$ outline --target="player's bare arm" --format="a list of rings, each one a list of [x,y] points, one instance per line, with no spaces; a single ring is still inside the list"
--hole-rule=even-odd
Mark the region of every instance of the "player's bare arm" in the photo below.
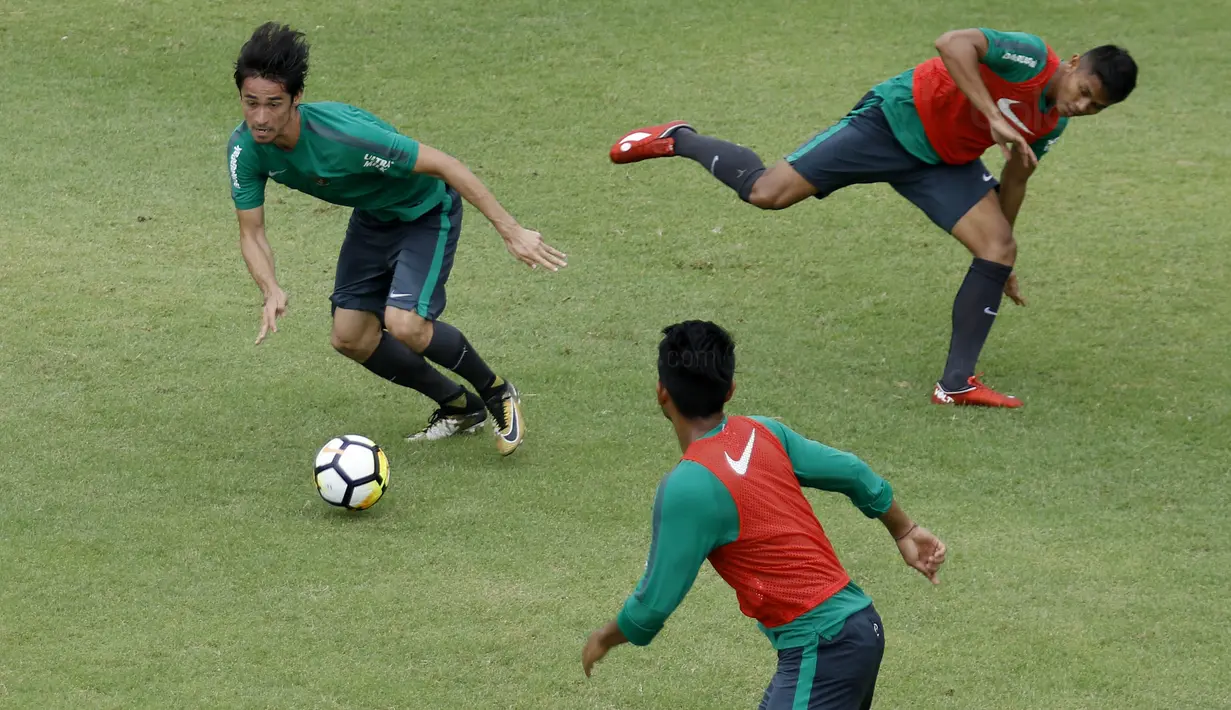
[[[999,190],[999,200],[1001,209],[1012,229],[1024,200],[1028,181],[1036,169],[1036,165],[1028,165],[1016,156],[1006,162],[1001,175]],[[1026,306],[1026,301],[1021,293],[1017,273],[1012,273],[1005,285],[1004,292],[1017,306]]]
[[[255,342],[259,344],[264,340],[268,333],[277,331],[276,319],[285,314],[287,307],[287,296],[277,283],[275,272],[275,264],[272,250],[266,238],[263,207],[236,211],[240,232],[240,248],[250,274],[262,292],[263,298],[262,321],[260,330]]]
[[[887,512],[880,519],[895,540],[905,562],[925,576],[934,584],[940,584],[936,573],[945,560],[946,546],[933,533],[915,523],[895,500]]]
[[[1025,197],[1027,182],[1034,172],[1036,165],[1027,165],[1025,161],[1014,155],[1012,159],[1006,161],[1000,179],[999,199],[1002,210],[1010,226],[1014,225]],[[1028,145],[1026,151],[1034,153]],[[1014,153],[1018,152],[1015,147]]]
[[[540,233],[522,227],[500,204],[484,184],[459,160],[441,151],[420,143],[414,172],[426,174],[439,178],[456,189],[459,194],[483,213],[493,225],[504,240],[509,251],[517,258],[533,268],[540,266],[556,271],[567,264],[565,255],[543,241]]]
[[[979,64],[990,48],[987,39],[978,28],[947,31],[936,40],[935,46],[946,68],[958,87],[978,110],[988,119],[993,138],[1000,146],[1006,161],[1013,158],[1011,149],[1015,146],[1021,149],[1020,159],[1028,166],[1036,165],[1037,160],[1028,143],[1000,113],[979,72]]]

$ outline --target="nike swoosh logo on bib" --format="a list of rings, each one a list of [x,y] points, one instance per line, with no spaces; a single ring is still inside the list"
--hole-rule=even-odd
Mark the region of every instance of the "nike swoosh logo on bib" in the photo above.
[[[1006,98],[1002,98],[997,101],[997,105],[999,109],[1013,124],[1026,133],[1033,135],[1033,133],[1017,115],[1012,111],[1012,105],[1020,102]]]
[[[756,430],[754,429],[751,434],[742,455],[738,461],[732,460],[730,456],[724,452],[724,455],[728,463],[735,473],[742,476],[746,474],[749,464],[755,438]]]

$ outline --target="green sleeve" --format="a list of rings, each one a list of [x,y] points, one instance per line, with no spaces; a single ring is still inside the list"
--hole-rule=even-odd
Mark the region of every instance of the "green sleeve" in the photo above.
[[[348,141],[356,150],[362,150],[362,169],[367,172],[377,172],[399,178],[411,177],[419,155],[419,142],[400,133],[390,125],[371,114],[355,111],[357,115],[352,123],[345,127],[350,136]]]
[[[1018,32],[1004,32],[980,27],[989,44],[988,51],[981,61],[999,76],[1009,82],[1018,83],[1032,79],[1046,69],[1048,50],[1046,43],[1039,36]]]
[[[654,500],[652,518],[652,539],[645,570],[635,590],[626,600],[617,618],[617,624],[630,643],[639,646],[649,645],[690,589],[702,565],[711,551],[738,538],[738,511],[726,487],[709,471],[695,462],[683,461],[660,482]]]
[[[854,454],[833,448],[802,436],[780,422],[764,417],[752,417],[769,428],[781,442],[792,462],[797,477],[803,486],[845,494],[866,517],[876,518],[888,512],[893,500],[893,492],[889,483],[873,471],[867,464]]]
[[[419,143],[397,131],[393,126],[371,113],[347,104],[327,103],[317,107],[308,121],[313,132],[343,147],[344,152],[337,157],[350,169],[358,172],[379,173],[399,178],[406,178],[412,175],[419,153]]]
[[[379,137],[383,149],[370,155],[365,155],[365,168],[378,171],[394,177],[405,178],[413,175],[419,152],[419,142],[397,132],[390,131]]]
[[[1067,126],[1068,117],[1061,117],[1056,127],[1050,132],[1030,145],[1038,160],[1041,160],[1048,153],[1053,145],[1058,141],[1060,136]]]
[[[254,146],[247,133],[245,128],[242,124],[233,134],[228,144],[228,165],[232,198],[235,208],[239,210],[253,209],[264,204],[265,190],[267,175],[261,169],[259,156],[256,155]]]

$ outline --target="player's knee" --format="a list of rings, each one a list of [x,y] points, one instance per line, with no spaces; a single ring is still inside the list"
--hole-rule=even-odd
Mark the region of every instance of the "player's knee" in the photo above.
[[[417,353],[422,353],[430,343],[433,332],[432,323],[415,313],[389,307],[386,311],[385,324],[390,333]]]
[[[984,254],[979,255],[980,258],[997,263],[1012,266],[1015,262],[1017,250],[1017,246],[1011,229],[1003,229],[989,236],[985,243]]]
[[[775,188],[768,180],[758,179],[752,186],[747,199],[750,204],[765,210],[781,210],[791,205],[792,203],[785,191]]]
[[[331,334],[331,346],[339,353],[353,360],[361,362],[365,361],[375,349],[379,342],[379,329],[374,333],[368,333],[361,330],[357,331],[341,331],[335,329]]]

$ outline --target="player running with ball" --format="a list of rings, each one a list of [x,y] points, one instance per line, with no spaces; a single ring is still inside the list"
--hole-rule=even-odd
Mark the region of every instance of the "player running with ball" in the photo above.
[[[667,327],[659,347],[657,400],[674,427],[684,457],[659,483],[652,512],[652,540],[645,572],[615,620],[594,632],[583,649],[583,670],[588,677],[595,663],[620,644],[649,645],[689,590],[706,559],[735,591],[742,613],[755,619],[778,653],[778,667],[759,706],[764,710],[870,708],[884,648],[884,628],[870,598],[853,582],[838,559],[800,486],[842,493],[867,517],[879,519],[893,538],[904,560],[934,583],[946,553],[944,543],[905,514],[888,483],[855,456],[807,439],[773,419],[725,415],[724,406],[734,392],[735,348],[727,333],[714,323],[693,321]]]
[[[227,149],[232,196],[239,223],[241,252],[265,299],[258,343],[277,328],[276,319],[285,313],[288,299],[275,278],[273,255],[265,236],[264,196],[267,179],[353,210],[339,256],[331,301],[334,307],[331,341],[337,351],[391,382],[416,390],[439,403],[426,426],[408,440],[433,440],[480,429],[491,412],[499,453],[509,455],[521,444],[525,429],[516,387],[493,372],[463,334],[439,318],[446,304],[445,289],[461,227],[463,197],[492,222],[511,253],[527,265],[555,270],[566,265],[564,255],[543,242],[539,233],[521,227],[472,173],[457,159],[405,136],[373,114],[346,104],[330,102],[301,103],[310,52],[301,32],[269,22],[257,29],[241,50],[233,72],[245,118],[232,135]],[[458,373],[476,389],[473,393],[434,368],[428,360]]]
[[[682,120],[632,131],[610,148],[611,161],[623,164],[657,157],[682,156],[696,161],[745,201],[763,209],[784,209],[811,196],[821,199],[850,184],[887,183],[968,248],[974,258],[953,303],[950,349],[943,373],[933,390],[933,403],[1018,408],[1022,400],[991,390],[977,379],[974,368],[1000,307],[1002,291],[1019,305],[1025,305],[1013,269],[1018,249],[1012,229],[1025,196],[1027,179],[1067,126],[1068,118],[1095,114],[1127,98],[1136,85],[1137,65],[1124,49],[1111,45],[1101,46],[1063,62],[1043,40],[1031,34],[967,28],[946,33],[935,42],[939,55],[873,87],[846,116],[767,170],[758,155],[748,148],[697,133]],[[1007,159],[999,181],[982,165],[981,154],[998,144]]]

